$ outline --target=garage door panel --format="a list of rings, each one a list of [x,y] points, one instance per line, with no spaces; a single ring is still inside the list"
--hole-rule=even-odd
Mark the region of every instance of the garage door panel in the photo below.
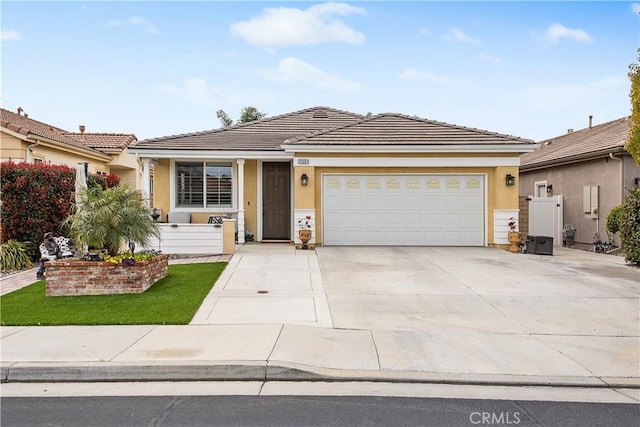
[[[461,227],[465,225],[464,217],[464,213],[455,213],[451,212],[446,215],[445,220],[445,226],[450,227]]]
[[[325,175],[323,179],[323,209],[324,243],[328,245],[483,245],[485,238],[484,176],[478,175],[363,175],[353,176]]]
[[[380,212],[364,212],[363,215],[363,222],[365,226],[371,228],[375,227],[376,228],[380,228],[385,226],[384,215]]]
[[[413,227],[422,225],[422,214],[419,212],[408,212],[404,214],[404,225],[407,227]]]

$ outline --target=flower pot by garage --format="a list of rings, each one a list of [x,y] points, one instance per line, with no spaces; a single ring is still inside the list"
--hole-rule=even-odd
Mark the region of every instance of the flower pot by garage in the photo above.
[[[302,244],[302,249],[307,249],[308,247],[307,243],[308,243],[311,238],[312,234],[311,230],[305,230],[299,230],[299,239],[301,240]]]
[[[513,253],[515,253],[519,251],[520,236],[519,232],[515,231],[510,231],[508,234],[508,241],[510,242],[510,246],[508,250]]]

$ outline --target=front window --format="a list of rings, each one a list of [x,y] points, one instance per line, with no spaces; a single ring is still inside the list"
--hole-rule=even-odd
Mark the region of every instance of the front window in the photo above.
[[[180,162],[176,164],[176,207],[209,208],[228,208],[232,207],[232,163],[210,162]]]

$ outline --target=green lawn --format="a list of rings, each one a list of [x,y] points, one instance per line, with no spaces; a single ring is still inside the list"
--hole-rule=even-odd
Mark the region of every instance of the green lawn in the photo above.
[[[24,288],[5,295],[0,298],[0,322],[3,326],[16,325],[122,325],[149,324],[187,324],[191,319],[210,290],[228,263],[203,263],[193,264],[169,265],[169,275],[141,294],[53,297],[45,297],[45,281],[41,280]]]

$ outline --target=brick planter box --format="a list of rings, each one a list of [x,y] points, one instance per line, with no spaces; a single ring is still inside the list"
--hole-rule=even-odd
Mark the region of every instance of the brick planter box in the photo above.
[[[168,254],[162,254],[148,261],[139,261],[133,266],[116,265],[99,261],[64,260],[46,262],[45,276],[46,280],[46,296],[107,295],[111,294],[142,293],[159,280],[165,277],[168,273]]]

